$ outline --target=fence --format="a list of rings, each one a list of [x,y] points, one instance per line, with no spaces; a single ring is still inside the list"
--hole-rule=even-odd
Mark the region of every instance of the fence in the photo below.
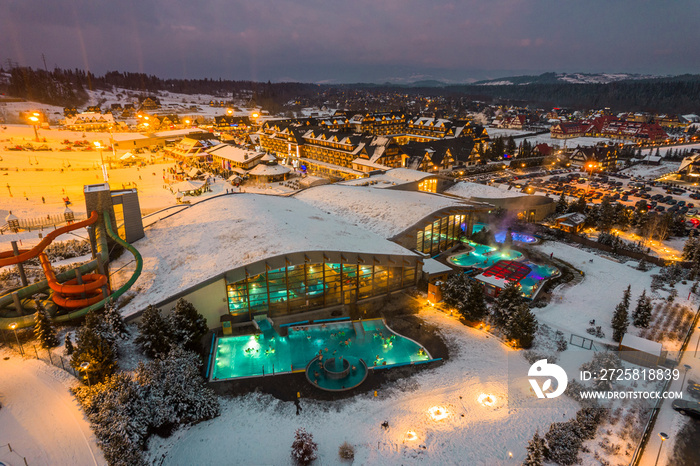
[[[61,225],[67,223],[64,214],[60,213],[61,214],[48,215],[45,217],[37,217],[29,219],[19,219],[18,221],[19,229],[30,231],[35,230],[40,230],[52,228],[56,228]],[[87,215],[75,214],[73,221],[77,222],[86,219]],[[0,227],[0,232],[6,232],[11,230],[10,226],[6,223]]]
[[[34,342],[26,342],[22,343],[15,337],[8,335],[8,331],[0,331],[4,344],[8,347],[13,349],[25,357],[31,357],[45,362],[63,370],[69,373],[81,381],[83,379],[70,364],[70,358],[55,354],[49,350],[39,346]]]
[[[11,444],[7,443],[9,444],[0,445],[0,449],[5,449],[5,448],[9,449],[9,452],[15,455],[23,460],[25,466],[29,466],[28,465],[27,459],[16,450],[12,448]],[[5,463],[0,463],[0,464],[4,464]]]
[[[629,464],[632,466],[638,466],[642,456],[645,447],[651,435],[660,410],[660,406],[663,401],[662,399],[657,399],[643,433],[640,441]],[[693,322],[688,331],[682,345],[674,364],[676,366],[679,364],[688,345],[692,336],[694,330],[697,328],[698,320],[700,316],[700,307],[699,307],[694,317]],[[672,381],[670,377],[666,381],[662,389],[663,392],[667,391],[668,387]]]

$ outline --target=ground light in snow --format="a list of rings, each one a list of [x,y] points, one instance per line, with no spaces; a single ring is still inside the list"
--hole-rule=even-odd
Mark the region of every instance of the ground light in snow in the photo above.
[[[411,430],[407,431],[405,436],[405,440],[410,441],[415,441],[419,438],[418,437],[415,431]]]
[[[439,406],[434,406],[428,409],[431,418],[436,421],[439,421],[449,417],[449,412],[446,408]]]
[[[477,399],[477,401],[481,404],[486,407],[491,407],[495,405],[497,401],[497,397],[494,397],[496,396],[489,394],[483,393],[482,392]]]

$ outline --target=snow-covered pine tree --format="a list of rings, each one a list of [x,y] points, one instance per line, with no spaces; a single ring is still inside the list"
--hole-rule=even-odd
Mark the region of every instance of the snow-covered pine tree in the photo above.
[[[531,348],[538,327],[538,323],[534,315],[526,302],[522,302],[509,317],[504,333],[506,338],[515,342],[518,347],[527,348]]]
[[[59,344],[55,329],[51,320],[42,304],[37,299],[36,303],[37,311],[35,317],[35,324],[34,333],[36,338],[40,340],[42,348],[52,348],[58,346]]]
[[[117,308],[116,304],[111,299],[105,306],[105,318],[107,322],[111,328],[113,334],[117,337],[121,339],[125,339],[128,337],[129,333],[123,318]]]
[[[93,330],[109,343],[115,356],[118,354],[118,345],[117,343],[118,337],[113,330],[106,318],[105,311],[103,310],[92,310],[86,316],[83,326]]]
[[[201,360],[197,354],[175,345],[165,358],[154,360],[144,364],[140,364],[137,370],[136,379],[140,385],[147,388],[150,399],[149,405],[157,407],[153,415],[152,424],[157,427],[169,424],[177,425],[197,422],[213,418],[219,415],[220,411],[218,400],[213,391],[206,386],[201,374]]]
[[[465,273],[460,273],[449,276],[442,286],[442,296],[443,302],[449,306],[459,310],[461,305],[467,298],[469,286],[469,280]]]
[[[554,462],[565,466],[579,463],[578,453],[582,445],[582,440],[576,419],[572,419],[566,422],[556,422],[551,425],[549,430],[545,436],[545,440],[547,447],[545,454],[545,459],[550,462]]]
[[[295,431],[295,438],[292,444],[291,456],[296,463],[302,465],[307,465],[317,458],[317,453],[318,445],[313,440],[313,436],[304,429],[300,428]]]
[[[527,449],[527,455],[525,461],[523,462],[523,466],[541,466],[543,465],[546,448],[545,439],[539,435],[539,431],[537,429],[532,439],[528,442]]]
[[[76,345],[75,350],[71,358],[71,366],[78,372],[82,372],[86,382],[89,376],[90,383],[100,382],[115,371],[116,367],[116,353],[114,352],[112,343],[94,328],[88,326],[86,321],[76,332]],[[89,363],[88,371],[87,375],[79,366],[85,362]]]
[[[73,354],[74,350],[73,342],[72,341],[70,335],[70,333],[66,333],[64,343],[64,347],[65,354],[69,356]]]
[[[504,329],[511,315],[513,315],[519,306],[523,301],[520,291],[520,288],[516,282],[510,282],[499,294],[491,311],[491,321],[499,328]]]
[[[613,329],[613,340],[616,342],[621,342],[622,339],[627,330],[629,324],[627,307],[626,309],[623,301],[618,304],[615,309],[611,324]]]
[[[193,304],[181,298],[177,302],[175,308],[170,316],[170,328],[173,336],[173,340],[186,349],[197,352],[200,350],[201,342],[202,337],[208,332],[208,328],[205,317],[199,314]]]
[[[159,309],[152,305],[149,305],[142,315],[141,320],[138,325],[139,334],[136,336],[135,341],[146,355],[153,358],[160,354],[164,355],[168,353],[172,344],[172,340],[169,321],[162,316]]]
[[[466,297],[461,304],[458,309],[465,319],[472,321],[478,321],[482,319],[487,315],[488,311],[485,301],[483,287],[481,284],[475,281],[470,282]]]
[[[622,302],[624,305],[626,311],[629,312],[631,301],[631,285],[629,285],[626,289],[623,294]]]
[[[646,295],[646,291],[644,288],[643,292],[638,299],[635,309],[633,313],[633,325],[637,327],[644,328],[648,328],[651,319],[652,307],[650,299]]]

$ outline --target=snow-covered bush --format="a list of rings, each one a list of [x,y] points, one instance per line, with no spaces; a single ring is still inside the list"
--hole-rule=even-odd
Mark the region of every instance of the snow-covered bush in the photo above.
[[[354,459],[355,451],[354,452],[354,447],[346,441],[342,444],[340,445],[339,450],[339,454],[340,458],[346,460],[350,460]]]
[[[608,371],[622,369],[622,364],[618,355],[612,352],[596,352],[591,361],[581,365],[580,370],[584,371],[588,371],[594,374],[601,374],[605,371]],[[611,378],[607,378],[597,377],[594,382],[594,385],[597,390],[608,391],[612,389],[612,382]]]
[[[300,428],[295,431],[295,438],[292,444],[291,451],[291,456],[296,463],[302,465],[307,465],[317,458],[317,453],[318,445],[313,440],[313,436],[304,429]]]

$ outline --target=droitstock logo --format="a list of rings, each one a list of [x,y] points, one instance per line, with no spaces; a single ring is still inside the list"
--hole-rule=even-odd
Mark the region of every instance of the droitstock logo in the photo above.
[[[555,364],[549,364],[546,359],[542,359],[535,362],[530,368],[527,376],[536,378],[528,378],[529,382],[538,398],[555,398],[564,393],[568,383],[568,378],[566,372],[559,366]],[[548,392],[552,387],[552,379],[556,380],[556,386],[553,391]],[[541,387],[537,378],[544,378],[546,377]]]

